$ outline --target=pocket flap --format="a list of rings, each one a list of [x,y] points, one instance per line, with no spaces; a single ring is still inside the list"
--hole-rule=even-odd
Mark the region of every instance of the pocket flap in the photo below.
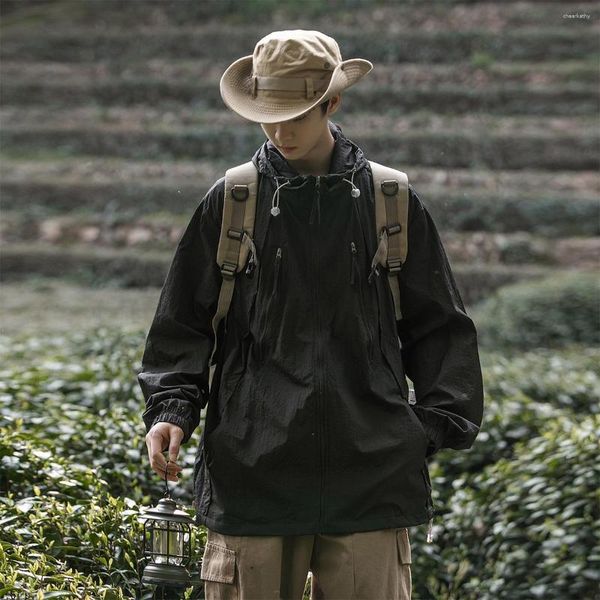
[[[401,564],[411,564],[412,562],[411,548],[409,536],[408,528],[397,528],[397,539],[398,551]]]
[[[236,552],[226,547],[216,544],[213,542],[208,542],[205,549],[202,562],[200,579],[208,581],[231,584],[234,583],[236,558]]]

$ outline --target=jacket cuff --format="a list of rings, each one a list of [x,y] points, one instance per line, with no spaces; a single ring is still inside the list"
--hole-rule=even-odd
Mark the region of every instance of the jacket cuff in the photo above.
[[[179,426],[183,430],[184,434],[181,444],[185,444],[191,438],[192,432],[188,420],[183,417],[171,412],[163,412],[156,417],[153,421],[150,428],[157,423],[161,422],[165,422]]]
[[[190,438],[196,425],[191,405],[186,401],[175,398],[169,398],[169,399],[158,402],[151,408],[149,408],[144,412],[143,417],[147,433],[156,423],[163,422],[167,422],[181,427],[184,433],[182,444],[186,443]]]
[[[432,412],[417,404],[412,406],[424,429],[429,442],[426,452],[426,459],[439,451],[443,447],[446,436],[447,422],[444,418],[437,414]]]
[[[425,430],[427,436],[429,440],[429,444],[427,448],[426,454],[426,458],[431,456],[438,452],[441,448],[443,444],[444,438],[444,433],[438,429],[431,426],[430,424],[424,423],[423,426]]]

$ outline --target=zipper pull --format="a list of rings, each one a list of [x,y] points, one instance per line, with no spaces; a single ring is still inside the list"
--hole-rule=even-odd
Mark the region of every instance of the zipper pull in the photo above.
[[[355,273],[357,269],[357,251],[356,246],[354,241],[351,241],[351,248],[352,258],[351,271],[350,284],[353,285],[355,284]]]
[[[433,531],[432,533],[433,527],[433,518],[432,516],[429,520],[428,525],[426,541],[428,543],[432,543],[433,541]]]
[[[254,254],[251,254],[249,259],[245,273],[245,274],[248,278],[252,278],[254,274],[254,272],[256,265],[255,261]]]

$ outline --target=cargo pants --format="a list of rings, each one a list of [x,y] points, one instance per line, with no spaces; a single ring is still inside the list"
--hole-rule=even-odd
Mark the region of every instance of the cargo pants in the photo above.
[[[312,574],[311,587],[311,600],[410,600],[412,587],[411,570],[411,547],[407,528],[392,528],[349,534],[324,535],[252,536],[230,536],[208,530],[208,537],[202,563],[201,576],[205,583],[205,600],[302,600],[309,570]]]

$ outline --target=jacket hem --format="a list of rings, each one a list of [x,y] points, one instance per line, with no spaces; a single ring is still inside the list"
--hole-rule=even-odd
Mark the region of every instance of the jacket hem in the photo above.
[[[202,514],[196,514],[196,524],[204,526],[213,531],[226,535],[304,535],[327,534],[348,534],[392,528],[419,526],[428,522],[429,517],[424,511],[423,514],[413,519],[385,517],[360,521],[341,521],[334,524],[320,526],[316,523],[309,524],[303,523],[280,523],[276,522],[270,523],[237,523],[233,524],[225,521],[212,519]]]

